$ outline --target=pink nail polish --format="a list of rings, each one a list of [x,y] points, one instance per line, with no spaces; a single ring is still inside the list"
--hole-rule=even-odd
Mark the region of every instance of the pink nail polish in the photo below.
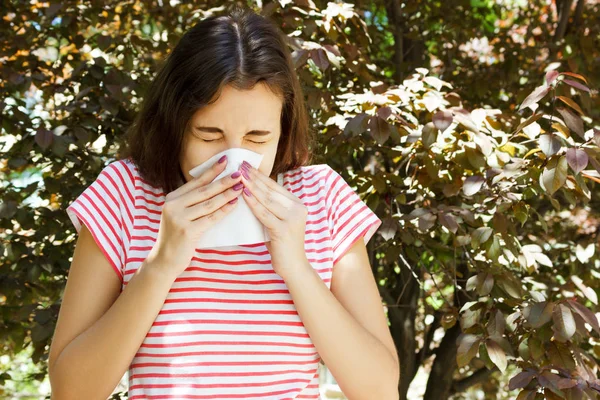
[[[243,191],[248,197],[251,197],[252,196],[250,192],[247,188],[244,188]]]
[[[239,177],[241,174],[241,172],[237,171],[235,172],[231,175],[231,178],[235,179]]]
[[[223,155],[218,161],[218,163],[222,163],[226,160],[227,156],[225,155]]]

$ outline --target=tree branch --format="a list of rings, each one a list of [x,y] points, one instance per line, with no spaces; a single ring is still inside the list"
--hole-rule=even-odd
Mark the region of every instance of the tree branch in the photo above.
[[[482,382],[488,379],[494,372],[499,371],[498,367],[490,370],[484,367],[483,367],[470,375],[453,383],[451,391],[451,394],[457,393],[461,393],[465,391],[470,387]]]
[[[569,19],[572,2],[574,0],[563,0],[560,9],[559,18],[557,28],[555,32],[554,41],[555,42],[562,40],[565,34]]]

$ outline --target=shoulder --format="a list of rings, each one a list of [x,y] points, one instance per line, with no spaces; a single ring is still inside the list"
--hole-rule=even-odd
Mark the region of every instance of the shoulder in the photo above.
[[[314,204],[319,204],[323,205],[331,195],[331,190],[338,182],[341,176],[327,164],[316,164],[302,166],[289,170],[284,173],[283,183],[292,193],[307,203]]]
[[[134,193],[136,184],[136,177],[138,177],[138,170],[135,164],[129,159],[122,159],[113,161],[106,165],[102,170],[99,178],[110,182],[110,187],[117,190],[122,193]]]
[[[337,174],[329,165],[325,164],[316,164],[312,165],[301,166],[296,168],[285,172],[283,176],[289,180],[296,181],[300,180],[313,182],[318,181],[324,183],[333,177],[334,179]]]

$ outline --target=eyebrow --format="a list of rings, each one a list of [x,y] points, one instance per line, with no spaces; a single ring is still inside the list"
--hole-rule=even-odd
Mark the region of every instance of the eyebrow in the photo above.
[[[213,127],[197,126],[195,129],[202,131],[213,133],[223,133],[223,131],[217,127]],[[251,135],[264,136],[268,135],[272,132],[271,131],[265,130],[252,130],[247,132],[247,135]]]

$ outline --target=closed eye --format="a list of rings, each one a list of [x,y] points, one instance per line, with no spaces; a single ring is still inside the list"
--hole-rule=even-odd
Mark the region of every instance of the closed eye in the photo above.
[[[201,139],[205,142],[212,142],[217,141],[220,139],[209,140]],[[268,142],[261,142],[249,141],[252,143],[259,144],[263,144]]]

